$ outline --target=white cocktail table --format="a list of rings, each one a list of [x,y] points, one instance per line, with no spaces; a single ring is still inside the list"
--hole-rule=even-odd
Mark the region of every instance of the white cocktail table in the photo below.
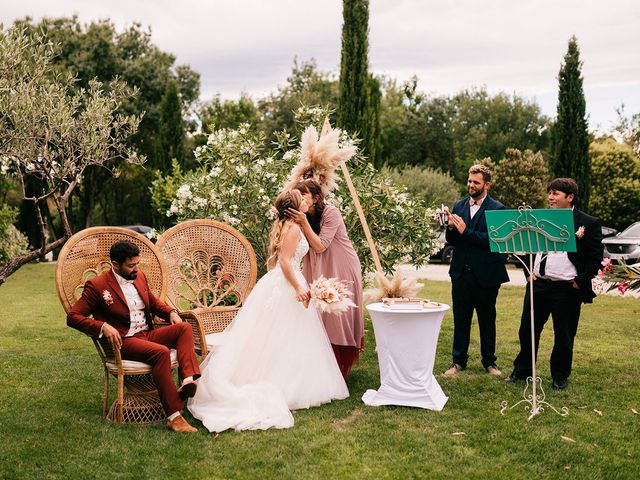
[[[445,313],[450,307],[441,303],[441,307],[418,310],[393,310],[380,303],[366,305],[372,320],[376,342],[380,374],[380,387],[376,390],[368,389],[362,397],[364,403],[371,406],[392,405],[409,406],[441,411],[448,399],[437,382],[433,374],[436,349],[441,323]]]

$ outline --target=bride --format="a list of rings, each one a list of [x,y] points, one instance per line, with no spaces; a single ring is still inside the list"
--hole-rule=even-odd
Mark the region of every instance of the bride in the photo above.
[[[295,422],[290,410],[312,407],[349,396],[349,392],[335,360],[331,346],[319,316],[314,308],[308,309],[310,297],[308,287],[299,267],[310,246],[298,225],[284,214],[289,207],[305,213],[309,207],[299,191],[293,190],[279,195],[275,203],[277,216],[270,233],[269,257],[267,261],[268,272],[259,280],[234,320],[227,329],[228,334],[224,344],[217,348],[201,363],[202,373],[196,394],[188,403],[189,410],[210,432],[220,432],[228,429],[243,430],[292,427]]]

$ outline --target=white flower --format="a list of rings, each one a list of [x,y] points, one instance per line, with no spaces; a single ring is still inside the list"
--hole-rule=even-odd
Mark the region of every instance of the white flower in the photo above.
[[[182,199],[185,200],[191,197],[192,195],[191,189],[189,184],[184,184],[177,190],[176,195],[178,199]]]
[[[265,216],[270,220],[274,220],[275,218],[275,213],[272,208],[270,208],[266,211],[266,215]]]
[[[238,174],[238,175],[243,176],[247,174],[248,172],[248,168],[243,165],[239,165],[235,167],[235,169]]]

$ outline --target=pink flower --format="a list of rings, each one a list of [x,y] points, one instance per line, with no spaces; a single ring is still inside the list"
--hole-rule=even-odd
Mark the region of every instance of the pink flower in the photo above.
[[[621,282],[620,283],[617,287],[618,291],[622,294],[624,294],[629,288],[631,281],[629,280],[625,280]]]
[[[604,268],[603,271],[609,273],[607,272],[611,272],[613,268],[612,265],[612,260],[609,258],[604,258],[601,263],[601,264]]]
[[[581,239],[584,235],[585,234],[585,230],[584,226],[580,226],[576,232],[575,233],[576,237],[579,239]]]
[[[111,306],[113,303],[113,298],[108,290],[103,290],[102,295],[103,298],[108,306]]]

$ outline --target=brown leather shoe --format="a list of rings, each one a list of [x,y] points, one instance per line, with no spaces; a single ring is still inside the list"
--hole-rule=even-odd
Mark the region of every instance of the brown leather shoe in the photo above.
[[[180,398],[183,401],[194,396],[197,390],[197,383],[194,381],[189,381],[191,382],[184,383],[177,391]]]
[[[457,374],[463,370],[463,369],[459,364],[453,363],[450,368],[445,371],[444,374],[446,376],[453,376]]]
[[[172,420],[167,422],[167,427],[171,430],[175,432],[197,432],[197,429],[191,426],[182,415],[178,415],[177,417]]]
[[[494,365],[487,367],[486,370],[488,373],[490,375],[499,377],[502,376],[502,372]]]

